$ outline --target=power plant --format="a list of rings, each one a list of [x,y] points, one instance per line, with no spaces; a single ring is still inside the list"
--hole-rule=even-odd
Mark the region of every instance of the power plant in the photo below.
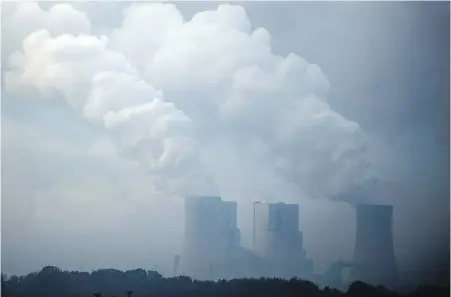
[[[360,280],[372,284],[383,284],[387,285],[392,284],[396,284],[398,280],[392,233],[392,225],[393,207],[386,205],[364,205],[356,205],[356,219],[357,225],[353,264],[351,273],[353,279]]]
[[[306,253],[303,247],[303,239],[302,234],[299,230],[299,209],[297,204],[286,204],[282,203],[266,204],[259,202],[254,202],[253,230],[253,248],[255,253],[262,258],[266,260],[271,276],[288,278],[293,277],[305,277],[311,275],[313,266],[312,261],[306,258]]]
[[[237,206],[236,202],[224,201],[219,197],[203,196],[194,196],[185,198],[185,237],[182,260],[182,271],[190,273],[188,274],[200,278],[208,278],[218,273],[217,271],[226,266],[232,256],[240,244],[240,235],[237,226]]]
[[[325,274],[318,276],[313,274],[313,261],[307,258],[303,245],[303,237],[299,227],[299,205],[293,204],[255,202],[253,206],[253,247],[251,251],[241,248],[240,232],[237,226],[237,202],[223,201],[220,197],[202,196],[185,198],[185,238],[181,257],[175,256],[174,271],[179,270],[180,261],[180,273],[199,279],[214,279],[238,277],[269,277],[290,278],[295,277],[313,280],[320,284],[339,287],[342,280],[342,268],[351,267],[351,278],[373,284],[390,286],[397,283],[398,279],[392,234],[392,223],[393,207],[382,205],[356,205],[356,236],[354,258],[351,262],[333,264]]]

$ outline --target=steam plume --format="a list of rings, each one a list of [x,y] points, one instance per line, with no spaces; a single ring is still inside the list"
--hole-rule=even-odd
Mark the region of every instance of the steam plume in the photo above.
[[[228,150],[237,155],[250,155],[275,177],[296,185],[310,197],[327,197],[367,178],[369,165],[365,162],[365,138],[358,124],[347,120],[330,108],[325,98],[330,84],[320,69],[294,54],[282,57],[272,53],[270,34],[263,28],[253,28],[245,11],[241,6],[219,5],[217,9],[198,13],[190,20],[185,20],[174,4],[162,3],[133,4],[125,10],[123,23],[108,36],[98,36],[92,33],[90,24],[85,24],[82,31],[67,30],[68,35],[48,25],[64,21],[58,13],[72,9],[68,23],[88,19],[83,13],[67,6],[55,5],[47,17],[56,21],[34,22],[35,26],[24,38],[21,50],[10,55],[10,69],[6,74],[5,81],[8,89],[17,92],[32,88],[46,98],[63,99],[87,120],[106,129],[123,155],[139,162],[151,175],[152,181],[161,186],[161,190],[181,194],[188,192],[210,192],[217,191],[212,180],[217,173],[202,161],[204,153],[212,148],[218,139],[226,140]],[[10,16],[18,19],[29,8],[28,4],[20,4]],[[43,14],[42,10],[33,5],[35,14]],[[75,28],[67,24],[58,28]]]

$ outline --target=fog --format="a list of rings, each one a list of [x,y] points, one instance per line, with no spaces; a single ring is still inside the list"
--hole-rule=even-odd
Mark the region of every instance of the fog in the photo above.
[[[183,196],[188,194],[215,195],[238,202],[238,222],[244,247],[251,248],[252,202],[258,200],[296,203],[300,204],[300,229],[304,234],[304,245],[318,272],[324,271],[336,259],[352,259],[355,231],[355,213],[349,202],[365,202],[394,205],[394,245],[400,271],[438,271],[449,268],[449,3],[256,3],[234,3],[228,6],[217,3],[91,3],[3,3],[2,13],[2,273],[23,274],[50,264],[75,271],[110,267],[125,269],[141,267],[170,273],[173,255],[180,252],[183,237]],[[356,186],[369,184],[376,178],[379,184],[356,195],[343,194]],[[420,274],[423,282],[431,275]]]

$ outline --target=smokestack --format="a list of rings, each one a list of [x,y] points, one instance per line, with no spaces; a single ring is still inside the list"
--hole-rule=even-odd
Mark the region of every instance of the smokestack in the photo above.
[[[386,205],[376,205],[362,204],[356,206],[356,220],[357,226],[352,275],[355,280],[359,280],[370,284],[390,286],[396,284],[398,280],[398,275],[394,251],[392,231],[392,225],[393,207]]]
[[[180,259],[180,255],[175,255],[174,258],[173,274],[173,276],[177,275],[179,264]]]

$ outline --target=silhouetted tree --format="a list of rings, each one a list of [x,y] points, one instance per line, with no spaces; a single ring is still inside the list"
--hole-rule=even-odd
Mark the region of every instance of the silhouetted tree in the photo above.
[[[151,296],[162,297],[245,297],[253,296],[264,297],[337,297],[342,296],[349,297],[404,296],[381,287],[374,287],[359,281],[351,284],[345,293],[328,287],[321,289],[314,283],[294,278],[290,280],[265,278],[257,279],[240,279],[212,281],[198,281],[186,276],[181,276],[169,278],[163,278],[161,274],[154,271],[146,271],[142,269],[131,270],[124,272],[112,269],[104,269],[95,271],[91,273],[85,272],[71,272],[63,271],[57,267],[47,266],[38,273],[31,273],[25,276],[14,276],[8,277],[2,274],[2,296],[11,297],[52,297],[56,296],[75,297],[85,297],[89,296],[100,297],[126,296],[141,297]],[[441,288],[434,286],[426,286],[419,289],[409,296],[416,297],[431,296],[436,297],[449,296],[449,288]]]

